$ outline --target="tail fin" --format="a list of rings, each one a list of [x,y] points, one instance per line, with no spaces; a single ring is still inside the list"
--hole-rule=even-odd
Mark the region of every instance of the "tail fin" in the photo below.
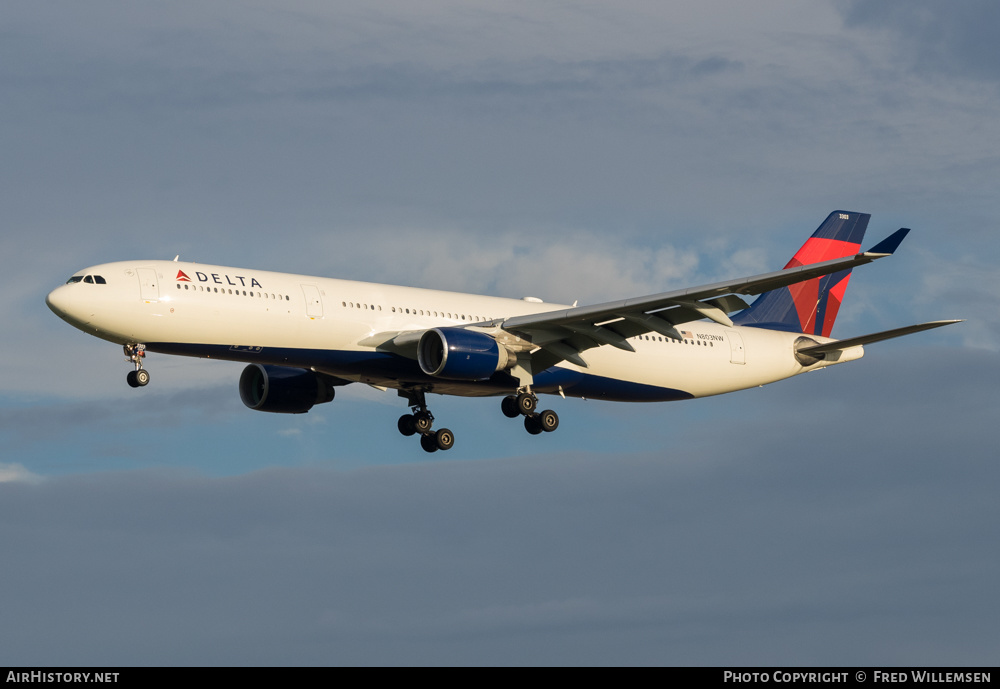
[[[829,337],[850,278],[850,269],[764,293],[747,309],[732,318],[736,325],[760,327]],[[833,211],[786,265],[785,269],[858,254],[871,214],[841,211]]]

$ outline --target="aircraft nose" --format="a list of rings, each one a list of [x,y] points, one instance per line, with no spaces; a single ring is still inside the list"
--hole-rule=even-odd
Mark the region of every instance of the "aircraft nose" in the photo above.
[[[48,294],[45,301],[48,307],[58,316],[75,327],[79,327],[88,321],[87,314],[82,312],[85,308],[80,300],[78,290],[73,289],[77,285],[67,284],[56,288]]]
[[[57,315],[61,316],[67,313],[71,301],[70,292],[67,285],[63,285],[49,292],[45,300],[47,306]]]

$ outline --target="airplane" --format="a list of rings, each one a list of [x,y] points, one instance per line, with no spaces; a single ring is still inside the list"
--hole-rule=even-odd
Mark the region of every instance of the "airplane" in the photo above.
[[[447,428],[434,429],[426,393],[473,397],[502,396],[501,413],[510,418],[523,417],[525,430],[534,435],[557,430],[560,417],[552,410],[537,411],[539,394],[625,402],[673,401],[711,396],[754,387],[863,357],[865,345],[961,321],[933,321],[837,341],[830,337],[853,268],[892,255],[910,230],[903,227],[867,251],[859,252],[871,214],[834,210],[781,271],[587,306],[548,304],[536,298],[511,299],[185,262],[150,260],[105,263],[78,271],[45,298],[50,309],[66,322],[91,335],[121,345],[132,368],[126,377],[130,387],[146,387],[151,377],[143,364],[147,352],[246,362],[238,383],[240,398],[249,409],[278,413],[307,413],[314,405],[333,401],[336,387],[357,383],[398,392],[411,409],[396,422],[403,436],[417,435],[426,452],[452,449],[456,436]],[[751,305],[742,297],[758,295]]]

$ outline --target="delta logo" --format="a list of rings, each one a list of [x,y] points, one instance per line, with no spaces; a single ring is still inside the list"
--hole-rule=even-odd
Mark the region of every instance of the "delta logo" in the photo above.
[[[229,285],[235,287],[254,287],[263,289],[262,284],[254,277],[249,278],[250,282],[246,282],[247,278],[243,276],[230,276],[227,274],[207,274],[196,271],[195,275],[198,282],[219,284],[220,285]],[[178,282],[194,282],[195,280],[190,277],[182,270],[178,270],[175,280]],[[239,282],[233,282],[234,279]]]

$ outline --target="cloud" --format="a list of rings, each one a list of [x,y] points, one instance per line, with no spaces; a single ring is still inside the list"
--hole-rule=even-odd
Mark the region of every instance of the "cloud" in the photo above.
[[[942,75],[997,83],[1000,78],[1000,48],[995,41],[993,29],[1000,21],[1000,8],[988,0],[975,0],[946,7],[930,0],[891,0],[875,3],[850,0],[838,3],[847,26],[879,30],[891,36],[903,60],[917,73],[923,75]]]
[[[696,278],[699,258],[695,250],[679,249],[661,242],[638,246],[634,240],[611,233],[602,234],[569,228],[505,228],[489,233],[486,241],[476,240],[460,229],[438,229],[432,232],[384,227],[357,232],[366,240],[352,245],[348,251],[338,254],[339,237],[326,238],[322,242],[326,249],[316,255],[327,267],[315,266],[318,272],[398,284],[511,297],[536,296],[545,300],[588,303],[662,291],[672,285],[688,284]],[[386,246],[394,247],[391,255],[386,256]],[[462,258],[457,260],[456,252],[462,252]]]
[[[118,429],[169,426],[200,420],[210,422],[226,417],[235,407],[231,404],[236,398],[234,388],[215,387],[202,389],[186,387],[183,391],[153,391],[137,400],[136,394],[123,394],[111,399],[92,399],[81,402],[57,402],[47,401],[36,404],[24,404],[5,410],[0,425],[0,431],[23,437],[45,437],[55,427],[65,432],[72,429],[83,429],[97,427]],[[131,393],[135,391],[128,389],[120,392]]]
[[[947,303],[953,305],[955,316],[969,319],[959,326],[965,345],[970,348],[981,348],[997,351],[1000,347],[1000,309],[996,302],[996,295],[1000,290],[1000,279],[994,267],[985,265],[979,257],[966,256],[924,272],[919,296],[922,303]]]
[[[26,469],[23,465],[16,463],[0,463],[0,483],[15,482],[37,483],[43,478]]]

